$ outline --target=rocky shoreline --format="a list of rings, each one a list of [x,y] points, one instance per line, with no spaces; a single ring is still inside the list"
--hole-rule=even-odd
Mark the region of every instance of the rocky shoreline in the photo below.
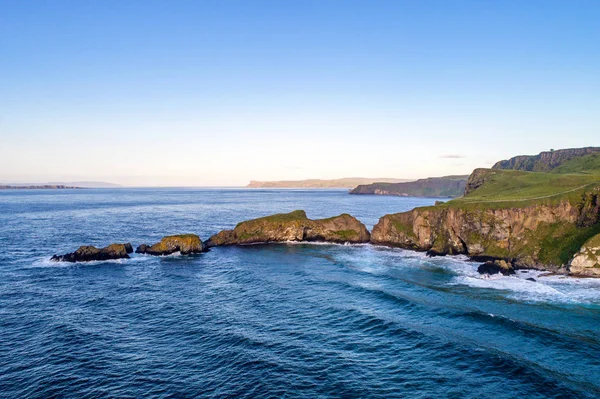
[[[285,214],[278,214],[241,222],[233,230],[224,230],[212,236],[204,242],[195,234],[167,236],[154,245],[140,244],[134,253],[156,256],[163,256],[178,253],[182,255],[200,254],[212,248],[222,246],[299,242],[320,242],[336,244],[370,244],[426,252],[428,256],[467,255],[471,261],[480,263],[478,270],[481,274],[494,274],[513,275],[517,269],[535,269],[579,277],[600,277],[600,234],[587,241],[568,264],[556,265],[545,265],[529,255],[525,257],[510,253],[494,255],[492,248],[485,248],[481,239],[460,238],[461,228],[449,223],[450,228],[438,236],[431,222],[439,219],[434,206],[423,210],[417,209],[408,212],[381,217],[370,234],[365,225],[352,216],[345,214],[330,218],[313,220],[306,217],[306,212],[299,210]],[[81,262],[118,259],[127,259],[133,251],[131,243],[110,245],[99,249],[92,246],[82,246],[74,252],[62,255],[54,255],[50,260],[62,262]],[[485,228],[494,244],[500,248],[510,247],[510,237],[503,237],[502,231]],[[450,220],[460,220],[455,216],[451,216]]]

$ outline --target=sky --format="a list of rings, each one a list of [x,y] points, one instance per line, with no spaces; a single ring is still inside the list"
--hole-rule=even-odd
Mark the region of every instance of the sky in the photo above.
[[[600,145],[600,2],[575,0],[401,1],[320,1],[201,1],[132,1],[54,1],[0,0],[0,182],[33,182],[99,180],[134,186],[239,186],[254,180],[360,177],[416,178],[469,173],[476,167],[490,167],[496,161],[520,154],[536,154],[543,150]]]

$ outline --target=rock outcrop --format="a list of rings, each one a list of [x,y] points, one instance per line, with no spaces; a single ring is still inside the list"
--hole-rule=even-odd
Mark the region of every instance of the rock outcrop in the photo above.
[[[78,262],[97,261],[129,258],[128,254],[134,252],[131,244],[128,243],[124,244],[112,244],[106,247],[100,249],[93,246],[80,246],[75,252],[62,255],[55,255],[50,260],[60,262]]]
[[[572,256],[589,237],[600,231],[599,195],[596,191],[585,193],[576,201],[563,200],[557,203],[547,201],[516,207],[508,203],[484,204],[448,203],[432,207],[417,208],[408,212],[386,215],[374,226],[371,237],[371,243],[394,246],[440,254],[465,254],[471,256],[486,256],[492,259],[510,260],[517,268],[532,268],[556,270],[567,264]]]
[[[289,213],[273,215],[240,223],[232,230],[224,230],[213,236],[205,243],[209,247],[228,245],[236,245],[296,241],[319,241],[335,243],[365,243],[370,241],[370,235],[364,224],[348,214],[344,214],[331,218],[316,220],[308,219],[305,212],[300,210]]]
[[[172,254],[178,252],[185,255],[204,252],[206,248],[198,235],[190,234],[183,234],[185,235],[164,236],[159,243],[152,245],[143,244],[137,247],[136,252],[137,253],[159,256]]]
[[[575,254],[569,265],[569,273],[574,275],[600,277],[600,233],[587,241],[582,247],[579,252]]]

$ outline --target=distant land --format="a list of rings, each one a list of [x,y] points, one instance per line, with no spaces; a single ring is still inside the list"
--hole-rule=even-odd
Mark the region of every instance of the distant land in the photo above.
[[[376,182],[399,183],[413,181],[410,179],[381,178],[368,178],[355,177],[351,178],[346,178],[326,180],[318,179],[297,180],[277,181],[252,181],[245,187],[250,188],[352,188],[358,185],[369,184]]]
[[[377,182],[370,184],[360,185],[350,191],[350,194],[369,195],[383,195],[400,196],[423,197],[456,197],[461,196],[464,192],[469,175],[460,176],[450,176],[420,179],[415,181],[395,183]]]
[[[121,187],[120,185],[112,183],[97,181],[80,181],[76,182],[55,182],[33,183],[0,183],[0,189],[69,189],[92,188],[114,188]]]
[[[0,189],[81,189],[82,187],[71,186],[63,185],[53,185],[48,184],[44,185],[0,185]]]

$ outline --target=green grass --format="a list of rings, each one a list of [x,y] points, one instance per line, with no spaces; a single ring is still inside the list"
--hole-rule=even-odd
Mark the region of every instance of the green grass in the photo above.
[[[358,234],[356,231],[352,230],[338,230],[340,231],[335,231],[334,234],[340,237],[341,240],[350,240],[355,238]]]
[[[564,163],[550,172],[554,174],[573,173],[596,174],[600,174],[600,154],[596,153],[585,156],[574,158]]]
[[[589,247],[600,247],[600,234],[598,234],[591,239],[586,242],[586,245]]]
[[[470,204],[485,204],[490,207],[521,207],[539,203],[552,203],[568,199],[568,200],[581,198],[582,193],[589,190],[600,186],[600,174],[576,173],[561,174],[553,173],[531,172],[508,170],[489,170],[490,177],[482,186],[465,196],[448,202],[440,206],[464,206]]]
[[[569,224],[557,223],[540,227],[535,233],[536,236],[544,237],[540,244],[539,258],[542,263],[559,265],[568,263],[572,258],[590,238],[600,233],[600,223],[586,228],[580,228]]]
[[[260,222],[278,223],[295,221],[304,220],[308,219],[304,210],[296,210],[289,213],[276,214],[255,219],[247,221],[242,222],[237,225],[236,228],[242,224]]]

